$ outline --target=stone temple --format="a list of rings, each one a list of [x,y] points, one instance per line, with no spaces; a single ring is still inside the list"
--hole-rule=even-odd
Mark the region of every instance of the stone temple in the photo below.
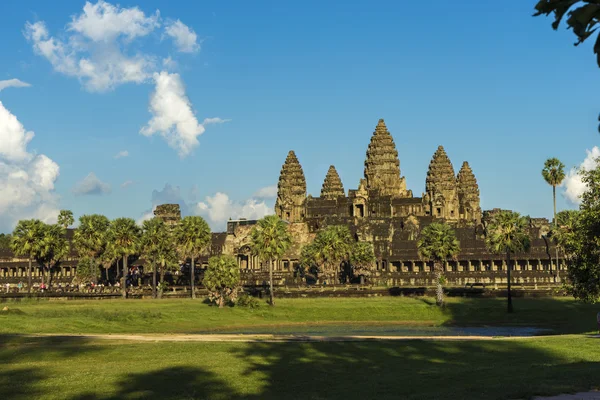
[[[460,242],[461,252],[456,259],[445,264],[447,282],[452,285],[506,283],[506,264],[503,254],[492,254],[486,249],[484,238],[486,222],[498,209],[482,211],[480,205],[480,192],[474,172],[465,160],[457,174],[450,159],[441,145],[436,149],[430,161],[425,184],[425,192],[419,198],[406,188],[406,180],[401,174],[399,156],[392,136],[381,118],[377,124],[368,145],[364,165],[364,176],[358,181],[358,188],[346,191],[338,173],[332,164],[326,172],[319,197],[307,194],[306,181],[300,161],[294,151],[289,152],[281,169],[274,212],[287,223],[293,238],[293,246],[275,265],[275,283],[281,285],[301,284],[303,280],[297,272],[302,247],[313,240],[318,230],[330,225],[347,225],[357,240],[372,242],[377,260],[368,283],[392,286],[426,286],[434,284],[431,263],[419,258],[416,244],[421,230],[434,221],[443,221],[452,225]],[[531,249],[526,253],[516,255],[512,283],[528,286],[557,283],[557,272],[566,268],[562,259],[557,269],[554,248],[546,236],[550,228],[549,220],[541,218],[530,218]],[[210,256],[224,253],[233,255],[237,258],[245,285],[264,285],[268,278],[268,265],[253,255],[249,234],[257,221],[241,219],[228,221],[226,232],[212,234],[211,246],[197,264],[205,267]],[[17,282],[26,276],[27,260],[15,258],[9,251],[0,252],[0,282]],[[164,219],[167,225],[175,226],[181,218],[178,204],[165,204],[157,207],[154,212],[156,217]],[[76,272],[77,254],[73,252],[62,264],[56,276],[57,280],[70,281]],[[132,261],[134,265],[144,265],[144,260]],[[35,269],[34,276],[39,276],[39,270]]]

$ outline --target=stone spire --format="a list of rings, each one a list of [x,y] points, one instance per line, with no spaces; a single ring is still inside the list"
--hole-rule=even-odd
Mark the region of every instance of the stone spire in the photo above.
[[[430,163],[426,179],[426,195],[424,199],[428,206],[430,214],[436,217],[450,219],[458,219],[458,200],[456,179],[452,164],[445,151],[443,146],[439,146],[434,154]]]
[[[340,197],[344,197],[345,195],[344,189],[340,178],[334,166],[331,165],[326,175],[324,182],[322,186],[321,195],[322,198],[333,199]]]
[[[461,219],[478,221],[481,219],[480,194],[477,182],[473,172],[467,161],[464,161],[460,170],[457,176],[457,188],[459,204],[459,211]]]
[[[275,207],[276,214],[281,218],[287,221],[294,222],[300,222],[304,217],[304,208],[306,197],[306,183],[304,174],[301,166],[293,150],[289,152],[281,170],[278,185],[278,192]]]
[[[393,139],[387,128],[383,119],[380,119],[371,138],[366,155],[364,174],[367,184],[367,189],[379,189],[381,195],[389,195],[397,197],[408,197],[409,195],[406,189],[405,178],[400,176],[400,171],[398,153]]]

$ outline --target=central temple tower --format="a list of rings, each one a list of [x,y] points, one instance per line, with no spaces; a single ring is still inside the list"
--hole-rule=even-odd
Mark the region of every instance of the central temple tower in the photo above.
[[[367,150],[364,171],[364,176],[367,190],[379,190],[379,195],[388,195],[394,197],[411,197],[410,193],[406,189],[406,185],[405,178],[400,176],[400,164],[395,144],[393,139],[385,124],[384,120],[380,119],[376,127]]]

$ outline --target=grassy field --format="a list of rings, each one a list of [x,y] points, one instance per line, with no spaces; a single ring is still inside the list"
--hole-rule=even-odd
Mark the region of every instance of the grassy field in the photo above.
[[[0,312],[0,333],[190,333],[235,330],[252,327],[299,326],[333,324],[356,324],[365,325],[388,324],[403,324],[413,326],[523,326],[553,329],[557,333],[587,333],[596,330],[595,317],[599,307],[579,303],[571,299],[546,298],[540,299],[514,299],[516,313],[510,315],[505,312],[505,299],[477,299],[449,298],[445,308],[440,309],[429,298],[388,297],[369,298],[278,299],[276,307],[272,308],[263,303],[257,310],[237,307],[220,309],[209,306],[200,300],[183,299],[161,300],[41,301],[32,300],[1,304],[9,307],[9,312]]]
[[[417,399],[524,399],[530,396],[587,390],[600,383],[600,340],[579,335],[530,339],[463,342],[422,341],[402,342],[287,343],[145,343],[94,341],[79,339],[42,338],[32,339],[19,338],[7,339],[0,347],[0,399],[24,399],[217,399]]]

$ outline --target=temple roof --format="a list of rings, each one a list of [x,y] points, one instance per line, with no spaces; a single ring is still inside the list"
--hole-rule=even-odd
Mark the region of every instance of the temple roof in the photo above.
[[[459,198],[471,201],[476,201],[479,205],[479,190],[477,182],[474,174],[468,163],[469,162],[464,161],[460,170],[457,176],[457,186]]]
[[[426,192],[438,192],[449,190],[454,190],[456,187],[456,178],[452,164],[443,147],[444,146],[439,145],[429,164],[429,169],[427,173],[426,182]]]
[[[383,119],[380,119],[371,138],[366,155],[364,174],[367,184],[368,189],[379,189],[383,195],[395,195],[400,194],[405,191],[403,180],[400,176],[400,171],[398,153],[393,139],[387,128]]]
[[[340,178],[338,173],[333,165],[331,165],[326,175],[322,188],[321,193],[321,197],[330,199],[334,199],[341,196],[341,197],[345,196],[344,189]]]
[[[306,196],[306,183],[304,174],[301,166],[293,150],[290,150],[282,167],[280,174],[278,185],[278,197],[282,198],[284,197],[299,196],[303,197]]]

